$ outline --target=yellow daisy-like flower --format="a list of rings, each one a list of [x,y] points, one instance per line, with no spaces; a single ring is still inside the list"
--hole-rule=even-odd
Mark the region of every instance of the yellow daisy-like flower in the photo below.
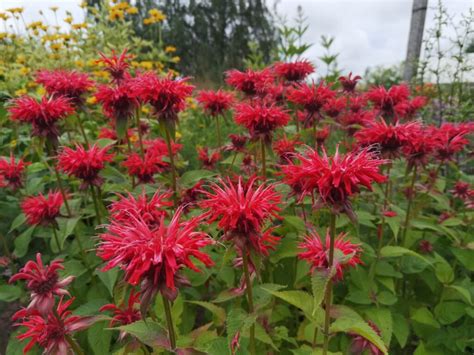
[[[51,6],[50,9],[51,11],[56,12],[57,12],[59,8],[56,6]]]
[[[85,66],[85,65],[84,61],[80,60],[76,60],[75,63],[76,66],[81,68]]]
[[[134,134],[130,136],[129,139],[131,143],[135,143],[137,142],[139,138],[137,134]]]
[[[168,45],[170,46],[166,46],[164,50],[165,50],[166,53],[173,53],[178,49],[174,46]]]
[[[178,131],[176,131],[175,134],[175,138],[178,139],[182,138],[182,134]]]
[[[24,9],[23,7],[15,7],[17,8],[12,8],[6,9],[6,11],[11,13],[12,14],[19,14],[23,13]]]
[[[21,73],[19,74],[26,75],[29,73],[30,73],[31,70],[29,68],[25,67],[21,67],[19,71]]]
[[[114,6],[115,9],[119,9],[124,10],[128,9],[131,6],[126,2],[121,2]]]
[[[52,50],[57,51],[58,51],[63,47],[62,43],[52,43],[50,46]]]
[[[65,18],[64,21],[65,22],[69,24],[72,24],[73,20],[74,19],[70,16],[69,16]]]
[[[18,55],[16,61],[16,63],[20,64],[24,64],[26,61],[26,57],[23,55]]]
[[[87,27],[87,23],[78,23],[76,24],[72,24],[71,28],[75,30],[86,29]]]
[[[143,21],[144,26],[145,25],[149,25],[153,23],[152,21],[153,20],[149,18],[145,18]]]
[[[36,93],[41,96],[45,95],[46,93],[46,91],[44,87],[42,86],[38,86],[36,90]]]
[[[27,87],[32,89],[37,87],[38,85],[36,82],[32,81],[31,81],[27,83]]]
[[[134,15],[134,14],[138,14],[138,8],[134,7],[131,7],[126,10],[127,14]]]
[[[148,107],[144,106],[141,108],[142,113],[146,114],[150,113],[150,109]]]
[[[124,20],[124,13],[122,10],[116,9],[112,9],[109,13],[109,20],[112,21],[120,20]]]
[[[144,68],[145,69],[149,70],[153,69],[153,63],[150,61],[143,61],[141,62],[140,63],[140,67]]]
[[[179,56],[175,56],[171,58],[171,62],[176,63],[180,62],[180,60],[181,60]]]
[[[132,61],[131,64],[132,67],[137,68],[141,65],[140,64],[138,61]]]
[[[83,1],[79,6],[82,8],[86,8],[88,6],[86,1]]]
[[[8,14],[3,12],[0,12],[0,19],[4,20],[5,21],[6,21],[10,18]]]
[[[22,89],[19,89],[14,92],[15,96],[22,96],[27,94],[27,90],[24,88],[20,88]]]
[[[8,33],[2,32],[0,32],[0,41],[2,41],[8,38]]]

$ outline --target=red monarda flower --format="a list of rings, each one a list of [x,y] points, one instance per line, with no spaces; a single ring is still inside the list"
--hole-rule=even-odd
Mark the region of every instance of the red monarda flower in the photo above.
[[[55,303],[55,295],[61,296],[69,294],[65,287],[69,285],[73,280],[74,276],[69,276],[63,279],[59,278],[58,270],[63,270],[62,260],[58,259],[51,262],[50,265],[44,265],[41,258],[41,253],[36,253],[36,262],[29,260],[19,272],[11,277],[9,281],[11,283],[20,280],[25,280],[27,289],[31,292],[31,301],[27,308],[29,311],[36,310],[42,315],[46,315],[52,311]]]
[[[231,141],[231,143],[224,148],[226,150],[236,152],[241,152],[245,151],[245,146],[249,139],[246,135],[229,134],[229,137]]]
[[[362,110],[366,107],[367,101],[366,97],[364,96],[350,96],[348,102],[348,107],[350,111],[354,112],[358,112]]]
[[[436,141],[434,137],[430,134],[429,130],[421,128],[416,134],[413,134],[403,147],[402,151],[406,158],[408,162],[410,168],[414,166],[425,166],[428,162],[429,157],[431,156],[436,146]]]
[[[289,101],[304,108],[306,112],[307,116],[305,120],[305,126],[314,119],[315,115],[319,113],[324,104],[331,98],[335,97],[335,92],[331,90],[330,86],[326,86],[322,81],[319,85],[302,83],[288,89],[287,97]]]
[[[158,291],[171,300],[175,299],[178,291],[177,287],[190,284],[188,280],[178,272],[186,267],[194,271],[200,272],[191,260],[191,256],[199,260],[207,266],[212,266],[213,262],[208,255],[199,249],[214,243],[205,233],[195,231],[201,222],[201,218],[193,218],[187,221],[180,221],[182,213],[182,207],[178,209],[167,226],[162,215],[158,228],[151,228],[148,223],[141,218],[132,218],[131,223],[123,223],[119,220],[113,219],[106,232],[100,235],[100,243],[97,250],[97,255],[107,262],[103,270],[106,271],[118,266],[125,270],[125,280],[132,285],[141,284],[141,308],[143,314]]]
[[[296,138],[294,139],[288,139],[285,135],[283,138],[273,143],[273,148],[274,150],[278,155],[282,164],[291,161],[292,157],[296,151],[296,146],[303,144],[303,143]]]
[[[122,166],[126,167],[129,175],[132,176],[137,177],[139,183],[155,183],[154,175],[160,172],[162,172],[168,167],[168,163],[163,161],[164,155],[158,154],[151,150],[147,150],[142,158],[141,154],[136,153],[132,153],[128,155],[126,159],[122,164]]]
[[[109,311],[113,311],[113,316],[109,324],[112,327],[118,325],[125,325],[133,323],[141,319],[138,305],[139,301],[140,293],[132,290],[129,295],[127,303],[123,302],[118,306],[114,304],[107,304],[101,307],[99,311],[102,312]],[[119,339],[123,339],[127,332],[121,331]]]
[[[56,126],[57,121],[66,117],[74,112],[74,108],[71,106],[71,102],[68,98],[60,96],[48,98],[44,96],[39,101],[29,96],[22,96],[12,101],[9,110],[12,120],[29,123],[32,125],[33,129],[32,133],[34,136],[45,137],[56,142],[59,135],[59,132]]]
[[[464,200],[468,198],[469,197],[470,185],[468,182],[467,182],[460,181],[456,182],[451,192],[454,196],[460,199]]]
[[[253,139],[264,139],[267,143],[271,141],[272,134],[275,129],[285,126],[290,121],[290,117],[286,111],[274,104],[268,103],[261,100],[256,100],[251,103],[243,103],[236,106],[235,122],[247,128],[250,134]]]
[[[214,116],[222,115],[226,111],[230,109],[234,103],[235,99],[234,95],[230,92],[227,92],[223,90],[211,91],[213,90],[201,90],[196,98],[202,107],[209,115]]]
[[[298,258],[302,260],[306,260],[311,267],[312,271],[316,269],[326,270],[329,265],[329,260],[330,238],[329,231],[327,231],[324,243],[317,232],[310,233],[298,247],[303,251],[298,254]],[[334,240],[335,257],[333,261],[333,266],[336,271],[334,278],[336,280],[343,280],[343,271],[349,267],[354,267],[358,264],[362,264],[360,257],[361,249],[359,244],[354,244],[346,239],[347,233],[340,233]]]
[[[263,93],[268,85],[272,84],[273,80],[272,74],[269,69],[264,69],[260,71],[255,71],[248,69],[244,72],[243,72],[234,69],[226,72],[226,83],[231,86],[237,90],[242,92],[248,96],[254,96]]]
[[[9,160],[6,158],[0,158],[0,180],[4,181],[4,184],[0,184],[0,187],[8,186],[14,190],[15,190],[23,186],[22,182],[25,168],[29,164],[20,159],[16,163],[15,158],[12,153]]]
[[[48,93],[48,94],[56,96],[64,96],[72,101],[76,105],[82,104],[83,100],[82,96],[95,85],[89,78],[87,74],[75,71],[57,70],[52,71],[46,70],[41,70],[36,75],[36,82],[43,85]]]
[[[430,254],[433,250],[433,246],[430,241],[426,240],[421,240],[419,243],[419,248],[420,252],[421,252],[425,254]]]
[[[103,85],[99,86],[98,90],[95,96],[98,102],[102,104],[104,114],[109,118],[117,121],[126,120],[132,116],[139,105],[139,102],[131,90],[129,82],[125,81],[119,85],[114,87]]]
[[[369,126],[363,128],[355,134],[358,144],[364,147],[376,146],[380,148],[382,155],[386,157],[393,158],[398,157],[401,149],[420,132],[421,126],[417,121],[401,124],[397,122],[394,124],[387,124],[382,118],[381,120],[372,122]]]
[[[215,169],[216,165],[219,161],[221,159],[221,155],[219,151],[215,151],[211,154],[209,154],[209,152],[208,148],[197,148],[198,156],[199,161],[200,161],[205,169],[211,170]]]
[[[429,131],[434,138],[436,142],[435,152],[435,158],[441,161],[448,161],[453,159],[455,154],[463,150],[464,148],[469,142],[465,137],[470,131],[468,127],[463,125],[454,125],[449,123],[445,123],[438,128],[434,127],[429,128]]]
[[[77,144],[75,150],[65,146],[58,156],[58,162],[59,168],[67,174],[82,180],[81,190],[90,186],[100,186],[103,182],[103,178],[99,177],[99,172],[105,167],[105,163],[111,161],[114,155],[107,153],[108,147],[100,148],[95,144],[87,150],[82,146],[78,145]]]
[[[323,109],[326,114],[330,117],[335,118],[342,112],[343,112],[346,106],[346,99],[345,97],[341,97],[339,98],[332,98],[327,100],[323,106]]]
[[[330,135],[330,130],[328,126],[324,126],[316,131],[316,141],[318,146],[322,146]]]
[[[342,86],[343,90],[344,91],[350,93],[354,92],[356,86],[359,80],[362,79],[359,75],[352,77],[352,73],[351,71],[347,77],[343,76],[339,77],[339,79],[338,79]]]
[[[157,139],[145,141],[144,143],[146,147],[146,151],[148,152],[149,151],[156,155],[163,156],[163,157],[168,155],[167,145],[165,140],[160,138],[157,138]],[[171,144],[172,148],[172,152],[175,156],[182,148],[182,144],[180,144],[172,142]],[[165,168],[169,166],[169,163],[165,162],[162,163],[165,164],[161,166],[165,167]]]
[[[417,112],[423,108],[427,104],[428,100],[426,97],[422,96],[416,96],[408,102],[405,111],[405,118],[410,119],[411,119],[415,116]]]
[[[273,69],[276,75],[277,76],[287,81],[291,82],[300,81],[304,80],[307,76],[315,71],[314,66],[307,60],[300,60],[293,62],[285,63],[281,62],[274,64]]]
[[[121,81],[129,78],[128,71],[129,65],[128,60],[133,58],[133,55],[127,54],[127,49],[124,49],[118,57],[113,49],[110,57],[108,57],[103,53],[99,51],[100,59],[96,62],[105,64],[104,70],[108,72],[113,77],[112,81],[119,85]]]
[[[214,183],[210,185],[211,191],[202,191],[206,198],[200,202],[200,207],[208,210],[203,216],[209,218],[209,224],[218,220],[218,227],[225,231],[225,240],[232,239],[240,251],[250,248],[263,255],[268,255],[268,249],[272,249],[279,239],[271,235],[271,228],[265,232],[261,232],[265,222],[270,221],[272,217],[279,218],[278,213],[280,210],[278,206],[281,200],[281,196],[277,193],[273,184],[256,186],[256,178],[252,178],[245,183],[240,176],[235,183],[229,177],[225,180],[220,179],[218,184]]]
[[[283,105],[284,105],[285,101],[285,97],[286,87],[284,84],[280,83],[276,84],[271,84],[267,85],[263,92],[261,96],[265,98],[267,100],[272,101],[278,104]]]
[[[137,77],[132,83],[131,88],[142,102],[148,103],[152,106],[157,117],[169,121],[176,121],[178,117],[178,113],[185,108],[185,101],[192,93],[194,86],[190,85],[187,78],[174,80],[169,75],[165,77],[158,77],[155,73],[149,72]]]
[[[372,182],[380,183],[385,181],[386,177],[380,174],[379,169],[380,165],[385,164],[387,161],[375,157],[375,155],[366,149],[356,152],[350,152],[345,155],[340,155],[337,148],[334,156],[329,157],[324,149],[322,158],[315,150],[308,148],[304,154],[297,154],[296,156],[301,162],[301,167],[298,175],[301,180],[301,184],[304,195],[313,195],[316,191],[319,195],[322,203],[329,205],[336,213],[342,211],[346,212],[350,218],[354,218],[349,199],[354,194],[359,192],[361,186],[365,186],[367,189],[372,190]]]
[[[27,310],[23,309],[17,312],[13,317],[14,321],[20,319],[22,320],[14,325],[19,326],[23,326],[27,328],[26,332],[17,336],[19,340],[31,339],[22,351],[25,354],[30,351],[36,343],[43,349],[43,354],[54,355],[67,355],[73,352],[68,340],[71,340],[74,333],[88,328],[95,320],[90,317],[83,317],[72,315],[68,308],[74,300],[74,297],[63,303],[62,297],[54,312],[50,312],[44,316],[37,312],[32,312],[30,315]]]
[[[400,114],[404,115],[406,112],[406,105],[409,98],[410,92],[408,86],[404,84],[399,85],[394,85],[388,90],[381,86],[373,88],[367,92],[366,96],[368,100],[372,102],[375,108],[380,112],[382,116],[387,118],[391,118],[395,115]],[[400,108],[397,111],[397,106]]]
[[[143,191],[137,198],[130,194],[130,193],[126,196],[119,195],[118,201],[113,202],[109,208],[109,210],[112,219],[123,224],[130,224],[134,223],[135,219],[139,219],[146,223],[151,228],[157,227],[161,221],[162,217],[168,216],[166,209],[174,204],[171,202],[172,192],[162,192],[158,191],[149,199]]]
[[[186,213],[192,208],[194,207],[196,203],[203,196],[202,187],[203,189],[204,180],[200,180],[195,184],[191,187],[184,190],[181,194],[180,206],[184,207],[183,208],[183,212]]]
[[[59,216],[61,207],[64,201],[61,192],[55,191],[50,191],[46,197],[41,193],[37,196],[26,197],[21,203],[21,207],[27,219],[28,224],[33,225],[42,225],[46,226],[51,224],[55,225],[55,219]]]
[[[358,130],[364,127],[369,126],[373,123],[375,118],[375,114],[371,111],[364,111],[360,110],[355,112],[351,111],[347,112],[342,115],[338,116],[338,121],[347,132],[348,136],[353,136]]]

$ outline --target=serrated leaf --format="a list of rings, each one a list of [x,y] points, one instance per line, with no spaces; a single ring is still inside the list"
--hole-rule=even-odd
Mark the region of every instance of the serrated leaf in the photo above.
[[[108,354],[110,346],[112,336],[112,332],[103,330],[107,328],[108,322],[101,321],[103,322],[97,322],[90,327],[87,331],[87,335],[88,343],[94,355],[99,355]]]
[[[99,271],[95,272],[99,278],[106,287],[109,292],[109,294],[110,294],[112,298],[114,294],[114,287],[118,277],[119,270],[117,268],[113,268],[105,272]]]
[[[138,338],[142,342],[152,347],[169,348],[169,342],[166,333],[161,325],[153,320],[147,319],[146,322],[142,320],[126,325],[121,326],[111,329],[118,330],[122,330]]]
[[[225,309],[214,304],[209,302],[199,301],[186,301],[189,303],[198,305],[210,311],[215,317],[215,322],[217,326],[219,326],[223,325],[226,319],[226,314]]]
[[[431,265],[431,262],[421,255],[409,249],[403,247],[395,246],[386,246],[381,249],[380,253],[382,258],[400,257],[405,255],[409,255],[414,256],[424,261],[426,264]]]
[[[313,306],[313,300],[312,296],[308,293],[303,291],[273,291],[268,289],[262,288],[264,290],[292,305],[298,308],[308,315],[312,315],[313,313],[312,304]]]

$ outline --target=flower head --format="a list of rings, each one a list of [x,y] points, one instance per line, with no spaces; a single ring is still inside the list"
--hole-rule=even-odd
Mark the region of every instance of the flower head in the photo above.
[[[262,139],[266,141],[271,141],[272,134],[275,129],[285,126],[289,122],[290,117],[286,111],[274,104],[268,103],[261,100],[258,100],[251,103],[243,103],[236,106],[235,122],[247,128],[250,134],[253,139]]]
[[[406,112],[406,104],[409,98],[410,92],[408,86],[404,84],[399,85],[394,85],[388,90],[381,86],[373,88],[367,92],[366,96],[368,100],[372,102],[374,106],[384,117],[389,118],[393,117],[395,115],[400,114],[403,116]]]
[[[55,219],[59,216],[61,207],[64,201],[61,192],[55,191],[56,192],[50,191],[46,197],[41,193],[37,196],[30,196],[23,200],[21,207],[26,216],[27,220],[30,225],[44,225],[55,224]]]
[[[382,155],[391,158],[398,157],[402,148],[410,142],[415,136],[419,134],[421,127],[420,123],[415,121],[402,124],[398,122],[394,124],[387,124],[382,118],[381,120],[373,122],[366,127],[362,128],[355,134],[358,144],[364,147],[375,146],[380,147]]]
[[[324,126],[316,131],[316,141],[318,146],[320,146],[324,145],[325,141],[326,141],[330,134],[330,130],[328,126]]]
[[[32,125],[33,129],[32,135],[43,137],[56,141],[59,134],[56,124],[57,121],[66,117],[75,111],[74,110],[69,99],[61,96],[48,98],[44,96],[39,101],[29,96],[23,96],[13,100],[9,109],[12,120],[29,123]]]
[[[338,98],[331,98],[327,100],[323,106],[323,109],[326,114],[330,117],[335,118],[345,109],[346,105],[346,99],[345,97],[342,97]]]
[[[106,232],[100,235],[100,243],[96,254],[107,262],[103,270],[106,271],[118,266],[125,271],[125,280],[133,286],[141,283],[142,315],[158,291],[170,299],[175,299],[177,295],[177,287],[189,284],[186,278],[178,272],[184,268],[188,268],[199,273],[197,266],[192,262],[191,256],[208,266],[212,266],[213,262],[207,254],[199,249],[214,243],[205,233],[195,231],[201,222],[201,218],[193,218],[187,221],[181,221],[182,208],[178,208],[170,222],[166,224],[163,215],[158,227],[152,228],[141,218],[132,217],[130,223],[123,223],[117,219],[113,219]]]
[[[134,223],[135,219],[140,219],[146,223],[150,228],[154,228],[158,226],[163,216],[168,216],[167,208],[172,206],[171,197],[172,196],[171,192],[162,192],[158,191],[149,199],[143,191],[139,196],[135,197],[129,193],[127,196],[119,195],[119,199],[111,204],[109,211],[112,219],[124,224]]]
[[[345,211],[351,218],[355,218],[352,211],[349,199],[351,196],[359,192],[362,185],[372,191],[372,183],[376,182],[379,183],[386,181],[386,177],[380,174],[379,169],[380,165],[385,164],[386,160],[379,159],[367,149],[362,150],[341,155],[337,148],[334,156],[328,156],[324,148],[322,157],[314,150],[309,147],[304,154],[297,154],[296,158],[300,160],[301,164],[298,169],[299,173],[294,177],[300,179],[301,188],[304,195],[313,195],[314,192],[318,192],[321,202],[332,207],[334,212]],[[290,169],[284,173],[291,173]]]
[[[374,122],[375,116],[374,111],[366,111],[360,110],[358,111],[350,111],[343,114],[338,117],[338,121],[346,131],[349,136],[353,136],[358,130],[364,127],[369,126]]]
[[[338,79],[341,84],[344,91],[350,93],[354,92],[356,86],[359,80],[362,79],[359,75],[352,77],[352,73],[351,71],[347,77],[343,76],[339,77],[339,79]]]
[[[287,96],[289,101],[301,106],[306,110],[308,114],[313,115],[319,112],[319,111],[328,100],[335,97],[335,92],[331,89],[329,85],[325,85],[322,81],[319,85],[302,83],[288,90],[288,94]]]
[[[147,150],[142,158],[141,154],[133,153],[129,154],[126,159],[122,164],[122,166],[126,167],[129,175],[134,176],[138,178],[139,183],[151,183],[155,182],[154,175],[160,172],[162,172],[168,167],[168,163],[163,161],[164,155],[158,154],[154,151],[150,150]]]
[[[279,219],[278,213],[280,210],[278,206],[281,200],[281,196],[277,193],[273,184],[256,186],[256,178],[252,178],[245,182],[240,176],[235,183],[229,177],[225,180],[220,179],[218,184],[214,183],[210,186],[210,191],[203,191],[205,197],[200,203],[200,207],[208,210],[204,213],[204,217],[209,218],[209,223],[218,221],[218,227],[224,230],[226,234],[224,239],[232,239],[240,250],[250,247],[257,252],[264,255],[268,255],[268,249],[272,249],[278,240],[278,238],[271,235],[271,229],[265,232],[261,232],[265,222],[270,221],[274,217]]]
[[[218,163],[221,158],[221,153],[220,155],[219,151],[215,151],[211,154],[209,154],[209,150],[205,147],[206,148],[197,148],[198,156],[199,161],[200,161],[205,169],[211,170],[215,169],[216,164]]]
[[[136,78],[131,86],[137,95],[143,102],[148,103],[152,106],[157,117],[171,121],[176,121],[178,113],[185,108],[186,98],[190,96],[195,86],[190,85],[187,78],[177,80],[173,80],[170,76],[164,77],[160,77],[150,71]]]
[[[87,74],[75,71],[57,70],[52,71],[46,70],[41,70],[36,75],[36,82],[43,85],[48,93],[48,94],[56,96],[64,96],[72,101],[76,105],[82,104],[83,100],[82,96],[90,89],[92,88],[94,84],[92,80],[90,80]]]
[[[436,141],[436,145],[434,154],[436,159],[440,161],[448,161],[453,159],[455,154],[463,150],[464,148],[469,142],[466,136],[470,131],[469,127],[462,125],[457,125],[446,123],[437,128],[435,127],[430,128],[429,131]]]
[[[215,116],[222,115],[226,111],[230,109],[234,103],[235,99],[234,95],[230,92],[228,92],[221,90],[214,91],[208,90],[201,90],[197,96],[197,100],[208,114]]]
[[[294,139],[288,139],[285,135],[283,138],[273,143],[273,147],[274,151],[278,154],[281,163],[283,163],[291,161],[293,155],[296,151],[296,146],[300,145],[303,143],[296,138]]]
[[[119,120],[125,120],[131,117],[136,109],[139,105],[139,101],[133,93],[130,87],[130,82],[126,81],[114,87],[103,85],[99,86],[98,90],[95,96],[98,102],[102,104],[104,114],[110,119]]]
[[[278,77],[282,78],[287,81],[291,82],[300,81],[304,80],[307,76],[315,71],[314,67],[309,61],[305,60],[298,60],[300,61],[291,62],[287,63],[281,62],[274,64],[273,69],[275,73]]]
[[[248,69],[244,72],[239,71],[234,69],[226,72],[226,83],[248,96],[253,96],[261,94],[264,92],[265,88],[273,82],[272,72],[268,69],[264,69],[260,71],[256,71]]]
[[[454,196],[462,200],[464,200],[468,198],[469,197],[470,185],[468,182],[467,182],[460,181],[456,182],[451,192]]]
[[[36,263],[30,259],[20,271],[20,272],[14,275],[10,279],[10,283],[20,280],[26,280],[26,286],[31,293],[31,301],[27,309],[30,310],[36,310],[43,315],[50,313],[54,306],[55,302],[55,295],[63,296],[69,294],[65,288],[73,281],[74,277],[70,276],[63,279],[59,278],[58,270],[63,270],[62,260],[58,259],[51,262],[50,265],[44,265],[41,258],[41,253],[36,253]]]
[[[138,308],[140,293],[133,290],[131,290],[127,303],[123,302],[118,306],[114,304],[107,304],[101,307],[99,311],[102,312],[109,311],[113,311],[113,316],[109,324],[112,327],[118,325],[125,325],[133,323],[141,319],[141,316]],[[123,339],[125,336],[127,332],[121,331],[119,339]]]
[[[436,141],[434,137],[430,134],[429,130],[422,128],[416,133],[418,134],[413,134],[403,147],[402,151],[406,158],[410,167],[417,165],[418,166],[425,166],[428,162],[429,156],[430,158],[433,153],[436,146]]]
[[[329,231],[327,231],[324,243],[317,232],[310,233],[299,246],[302,251],[298,254],[298,258],[302,260],[306,260],[311,267],[311,270],[318,269],[326,270],[329,266],[329,260],[330,238]],[[334,243],[335,257],[333,261],[333,266],[335,270],[334,280],[343,280],[343,271],[349,267],[354,267],[358,264],[361,264],[360,256],[361,250],[359,244],[354,244],[346,239],[347,233],[341,233],[335,237]]]
[[[94,145],[87,150],[82,146],[78,145],[73,149],[65,146],[58,156],[58,162],[59,168],[67,174],[82,180],[81,188],[84,189],[91,185],[99,186],[103,183],[103,179],[99,176],[99,172],[105,167],[105,163],[111,161],[114,155],[107,153],[108,147],[101,148],[94,144]]]
[[[14,321],[20,319],[16,326],[22,326],[27,328],[26,332],[17,336],[18,339],[23,340],[32,338],[22,351],[25,353],[29,352],[35,344],[39,345],[43,350],[44,354],[51,355],[66,355],[72,352],[71,346],[68,341],[75,332],[83,330],[87,328],[93,323],[94,319],[90,317],[83,317],[72,315],[68,308],[74,300],[74,298],[65,301],[61,298],[54,313],[53,311],[44,316],[36,312],[29,313],[24,309],[17,312],[13,317]]]
[[[16,163],[15,158],[12,153],[9,160],[5,157],[0,158],[0,180],[4,182],[2,185],[0,182],[0,187],[8,186],[14,190],[23,187],[23,182],[22,182],[26,166],[30,164],[25,162],[21,158]]]
[[[105,70],[110,73],[115,83],[118,84],[124,79],[126,79],[129,77],[128,73],[128,69],[130,65],[128,60],[133,58],[133,55],[127,54],[127,49],[124,49],[118,57],[113,49],[110,57],[108,57],[103,53],[99,51],[100,59],[96,62],[105,64]]]
[[[229,134],[229,137],[231,141],[231,143],[225,147],[226,150],[236,152],[242,152],[245,150],[245,146],[248,141],[248,137],[245,135]]]

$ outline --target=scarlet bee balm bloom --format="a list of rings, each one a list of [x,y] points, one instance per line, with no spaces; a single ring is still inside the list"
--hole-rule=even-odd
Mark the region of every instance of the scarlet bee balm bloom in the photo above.
[[[248,96],[253,96],[263,94],[265,90],[268,85],[272,84],[273,80],[271,70],[266,69],[259,71],[255,71],[248,69],[244,72],[239,71],[234,69],[226,72],[226,81],[229,85],[242,92]]]
[[[59,216],[61,207],[64,201],[61,193],[57,191],[53,192],[50,191],[46,197],[41,193],[37,196],[28,197],[21,203],[21,207],[27,218],[28,223],[31,225],[43,225],[56,224],[55,218]]]
[[[15,190],[22,187],[22,181],[24,173],[25,168],[30,163],[25,163],[21,158],[16,163],[15,158],[12,153],[10,156],[10,161],[6,158],[0,158],[0,187],[8,186]]]
[[[19,272],[11,277],[9,282],[11,283],[19,280],[23,280],[27,281],[26,286],[31,292],[31,301],[28,307],[28,310],[36,310],[43,315],[47,315],[53,309],[55,302],[55,295],[63,296],[64,295],[69,295],[68,291],[64,288],[67,286],[73,281],[74,277],[70,276],[63,279],[59,279],[58,270],[64,269],[64,268],[60,259],[52,261],[49,265],[44,265],[41,258],[41,253],[36,253],[36,262],[29,260]]]
[[[205,233],[196,231],[201,219],[193,218],[187,221],[180,221],[182,213],[182,207],[178,209],[167,226],[162,215],[158,228],[151,228],[149,224],[141,218],[131,216],[129,224],[113,218],[106,232],[100,235],[100,242],[97,253],[106,263],[103,272],[118,266],[125,270],[125,280],[132,285],[141,284],[141,309],[143,314],[158,291],[171,300],[176,299],[179,286],[189,285],[189,281],[178,272],[184,268],[188,268],[199,273],[199,270],[189,257],[193,256],[207,266],[212,266],[213,262],[207,254],[199,249],[214,243]]]
[[[264,233],[262,231],[264,223],[270,220],[274,217],[279,218],[277,214],[280,210],[278,206],[281,200],[281,196],[276,192],[274,185],[264,185],[256,186],[256,178],[251,178],[248,182],[244,182],[240,176],[237,181],[233,182],[229,178],[226,180],[219,180],[219,184],[211,184],[211,191],[203,191],[204,200],[199,203],[201,207],[209,210],[202,215],[208,218],[209,224],[214,221],[218,221],[218,227],[222,229],[226,232],[225,239],[230,239],[234,241],[239,249],[250,248],[263,255],[268,255],[268,249],[272,249],[279,239],[271,235],[271,229]]]
[[[115,83],[120,84],[122,80],[127,78],[129,76],[127,71],[129,67],[128,60],[133,58],[133,55],[127,54],[127,49],[124,49],[118,57],[113,49],[111,55],[112,56],[108,57],[103,53],[99,52],[101,58],[96,62],[105,64],[105,70],[110,73]]]
[[[114,155],[107,153],[108,147],[100,148],[98,146],[94,145],[87,150],[83,147],[79,145],[76,145],[76,149],[73,149],[66,147],[62,150],[58,157],[60,169],[66,173],[82,180],[81,190],[91,186],[100,186],[103,182],[103,178],[99,177],[99,172],[105,167],[105,163],[111,161]]]
[[[197,100],[208,114],[215,116],[222,115],[226,111],[230,109],[234,103],[235,99],[234,95],[232,93],[221,90],[214,91],[206,90],[201,90],[197,96]]]
[[[330,238],[329,231],[326,232],[325,242],[322,241],[320,236],[315,232],[305,237],[304,241],[298,247],[303,251],[298,254],[298,258],[302,260],[306,260],[311,267],[311,270],[318,269],[327,270],[329,263]],[[333,265],[335,269],[334,280],[343,280],[343,271],[349,267],[354,267],[358,264],[361,264],[360,255],[361,250],[358,244],[354,244],[346,239],[347,234],[341,233],[334,239],[335,257]]]
[[[277,76],[291,82],[304,80],[309,74],[313,73],[315,69],[313,65],[309,61],[305,60],[301,60],[293,62],[285,63],[281,62],[275,64],[273,68]]]
[[[75,105],[79,105],[83,103],[83,99],[82,97],[88,90],[92,88],[94,84],[92,80],[90,80],[87,74],[75,71],[55,70],[54,71],[42,70],[36,74],[36,82],[43,85],[48,93],[55,96],[64,96],[72,101]]]

